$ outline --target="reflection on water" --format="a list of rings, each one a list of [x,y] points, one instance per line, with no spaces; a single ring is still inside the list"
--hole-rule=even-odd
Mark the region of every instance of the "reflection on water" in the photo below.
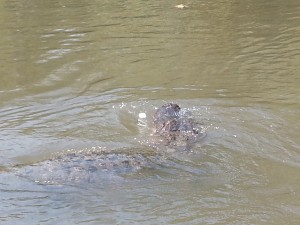
[[[297,0],[279,1],[249,1],[241,3],[234,1],[190,1],[186,9],[177,9],[173,3],[161,1],[142,2],[134,1],[56,1],[46,2],[33,1],[0,1],[0,119],[0,190],[1,194],[0,213],[0,223],[11,224],[52,224],[58,222],[68,224],[298,224],[300,212],[299,148],[300,118],[299,66],[300,46],[300,4]],[[173,151],[163,146],[153,148],[152,137],[153,132],[152,121],[155,110],[166,102],[175,102],[192,113],[194,119],[206,132],[206,137],[198,141],[190,151]],[[147,162],[129,170],[115,170],[94,170],[98,162],[114,162],[115,158],[100,158],[115,153],[121,154],[121,162],[127,162],[127,156],[139,155],[138,161]],[[66,175],[78,179],[82,182],[60,182],[50,185],[35,183],[40,177],[65,179]],[[146,116],[143,124],[138,120],[141,113]],[[61,157],[55,164],[50,164],[53,157]],[[95,155],[89,154],[96,149],[102,149]],[[75,171],[81,168],[91,168],[87,170]],[[70,158],[70,151],[77,157]]]

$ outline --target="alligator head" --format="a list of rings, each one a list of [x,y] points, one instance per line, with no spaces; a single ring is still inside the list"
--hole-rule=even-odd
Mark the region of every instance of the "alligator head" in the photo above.
[[[194,121],[186,116],[184,114],[181,109],[177,104],[171,103],[167,103],[158,109],[154,115],[154,119],[155,135],[162,137],[165,141],[165,145],[169,145],[172,143],[173,146],[179,144],[175,141],[182,140],[179,142],[184,142],[187,144],[192,141],[193,143],[198,135],[198,130],[195,125]]]

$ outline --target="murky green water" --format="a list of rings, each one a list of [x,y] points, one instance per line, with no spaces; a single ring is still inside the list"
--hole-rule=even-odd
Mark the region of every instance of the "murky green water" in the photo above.
[[[187,2],[153,1],[32,1],[8,1],[2,0],[0,7],[0,224],[249,224],[298,224],[300,220],[300,18],[300,4],[299,0],[275,1],[260,0],[248,1],[191,1]],[[148,143],[151,138],[151,118],[156,109],[166,102],[175,102],[192,113],[194,119],[205,128],[207,136],[198,142],[190,152],[175,152],[165,148],[153,148]],[[133,171],[123,172],[105,170],[100,173],[72,172],[73,180],[65,177],[68,172],[61,170],[60,164],[46,164],[54,156],[67,157],[70,152],[84,156],[95,151],[102,154],[121,152],[128,155],[139,154],[147,159],[158,157],[152,164]],[[146,127],[138,121],[138,113],[147,113]],[[188,8],[180,10],[173,6],[181,3],[188,4]],[[51,184],[41,184],[38,179],[56,181]]]

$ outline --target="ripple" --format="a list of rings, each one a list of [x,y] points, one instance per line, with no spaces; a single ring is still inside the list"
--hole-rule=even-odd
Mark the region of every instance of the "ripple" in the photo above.
[[[118,224],[299,224],[299,218],[299,151],[299,23],[299,3],[295,1],[271,1],[264,0],[239,3],[231,1],[208,1],[204,2],[190,1],[188,10],[177,10],[172,3],[165,1],[79,1],[52,1],[48,3],[8,1],[0,5],[1,55],[0,150],[1,154],[0,165],[0,221],[6,224],[52,224],[56,223],[71,224],[85,223]],[[171,151],[165,147],[155,148],[149,147],[153,114],[160,105],[170,101],[178,103],[182,107],[192,112],[193,117],[208,135],[196,144],[190,152]],[[127,157],[136,154],[150,164],[121,175],[117,171],[94,174],[94,183],[86,179],[90,176],[85,169],[77,174],[84,182],[70,182],[51,185],[34,183],[35,178],[45,175],[54,177],[71,173],[61,170],[64,166],[77,165],[84,162],[89,165],[89,151],[98,146],[104,150],[106,155],[119,153],[121,161]],[[81,156],[68,161],[68,151]],[[16,176],[16,171],[26,171],[32,176]],[[44,168],[43,173],[31,172],[29,168]],[[138,121],[140,112],[146,115],[146,121]],[[51,158],[60,157],[56,164],[51,166]],[[60,172],[48,172],[52,168],[59,168]],[[100,152],[93,157],[101,160]],[[75,167],[72,174],[76,179]]]

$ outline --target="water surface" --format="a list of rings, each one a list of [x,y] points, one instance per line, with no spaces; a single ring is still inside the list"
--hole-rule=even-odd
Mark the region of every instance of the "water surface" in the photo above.
[[[297,224],[300,219],[300,121],[300,4],[297,0],[277,1],[201,1],[177,2],[153,1],[149,2],[129,1],[48,1],[0,1],[0,152],[0,224],[51,224],[59,222],[65,224]],[[30,173],[25,176],[19,174],[56,156],[66,157],[70,152],[85,155],[94,151],[108,153],[140,154],[147,159],[155,159],[151,165],[126,173],[120,173],[108,171],[94,175],[92,180],[86,179],[46,184],[36,182],[41,174]],[[206,137],[198,142],[190,151],[180,152],[163,147],[158,149],[148,144],[152,134],[151,121],[155,110],[166,102],[176,102],[184,109],[189,111],[206,132]],[[173,6],[181,3],[188,4],[188,8],[181,10]],[[139,113],[146,113],[146,121],[138,121]],[[58,173],[49,169],[49,174],[55,177]]]

